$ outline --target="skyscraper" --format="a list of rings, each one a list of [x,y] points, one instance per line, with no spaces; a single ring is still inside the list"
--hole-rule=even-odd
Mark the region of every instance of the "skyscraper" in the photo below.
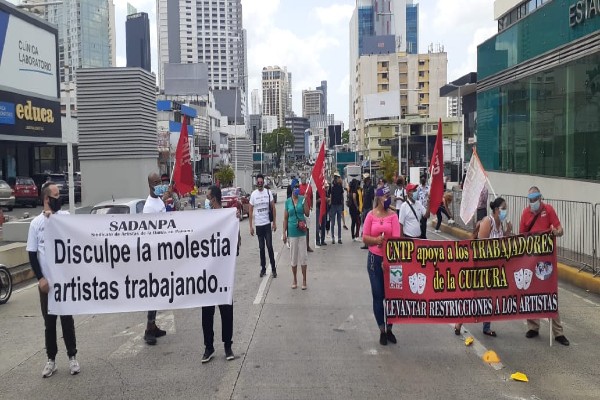
[[[127,67],[139,67],[149,72],[151,71],[150,31],[150,27],[148,14],[143,12],[135,13],[127,16],[126,25],[126,45]]]
[[[158,0],[157,5],[159,80],[160,89],[164,89],[164,63],[206,63],[208,67],[208,74],[209,84],[213,90],[227,90],[240,88],[246,104],[247,104],[247,56],[246,33],[242,25],[242,7],[241,0]]]
[[[320,90],[302,90],[302,116],[305,118],[309,118],[310,116],[325,115],[323,113],[324,93]]]
[[[323,98],[321,110],[321,115],[327,115],[327,82],[328,81],[325,80],[321,81],[321,86],[316,87],[316,90],[320,90],[323,94]]]
[[[277,116],[277,127],[285,127],[285,120],[286,116],[291,116],[291,82],[290,84],[291,73],[288,73],[286,67],[281,68],[277,66],[263,67],[262,76],[262,97],[263,101],[262,108],[262,112],[263,116]]]
[[[251,114],[258,115],[262,114],[262,107],[260,99],[260,94],[259,89],[253,89],[251,93]]]
[[[407,53],[412,54],[418,54],[418,31],[419,25],[418,21],[419,9],[419,5],[412,0],[408,0],[406,7],[406,49]]]
[[[40,0],[28,0],[26,4],[41,4],[33,10],[50,22],[58,25],[59,55],[61,82],[65,81],[64,68],[65,63],[70,67],[69,80],[74,80],[74,71],[79,68],[111,67],[116,65],[116,42],[114,0],[62,0],[62,4],[50,3]],[[67,13],[63,13],[66,7]]]

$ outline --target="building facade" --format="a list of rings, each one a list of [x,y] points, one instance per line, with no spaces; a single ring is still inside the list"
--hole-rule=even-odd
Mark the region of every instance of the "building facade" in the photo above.
[[[500,186],[507,185],[507,194],[527,192],[529,186],[537,183],[548,198],[572,199],[577,200],[597,198],[600,193],[600,103],[600,51],[597,44],[600,39],[600,17],[598,10],[587,7],[588,2],[571,0],[559,1],[533,2],[496,2],[496,18],[499,22],[499,33],[478,46],[477,131],[478,154],[490,175]],[[549,25],[554,31],[548,36]]]
[[[251,114],[257,115],[262,113],[262,105],[260,97],[260,91],[257,89],[253,89],[251,93]]]
[[[285,118],[291,114],[292,107],[291,102],[292,97],[291,92],[291,73],[288,72],[286,67],[281,68],[277,66],[263,67],[262,74],[262,114],[265,116],[277,116],[278,127],[285,127]]]
[[[406,6],[406,52],[410,54],[418,54],[419,50],[418,46],[419,40],[418,42],[419,33],[418,35],[419,25],[419,4],[412,0],[408,0]]]
[[[139,67],[149,72],[151,71],[151,58],[150,35],[150,26],[148,14],[143,12],[128,15],[126,22],[126,45],[127,67]]]
[[[219,2],[210,0],[158,0],[157,7],[159,79],[159,88],[164,89],[164,63],[206,63],[208,67],[209,84],[213,90],[228,90],[240,88],[246,105],[248,84],[247,67],[247,47],[246,34],[242,22],[242,7],[241,0],[224,0]]]
[[[326,115],[322,113],[324,106],[324,102],[325,94],[320,90],[302,90],[302,115],[304,118],[308,118],[312,116],[321,115]]]
[[[304,160],[308,159],[309,153],[308,147],[310,131],[310,124],[308,118],[298,117],[287,117],[285,120],[285,127],[291,131],[294,136],[294,143],[292,151],[292,154],[295,160]]]
[[[328,81],[325,80],[321,81],[321,85],[316,88],[316,90],[320,90],[323,94],[323,100],[321,106],[321,115],[327,115],[328,110],[327,103],[328,102],[327,95],[327,82]]]

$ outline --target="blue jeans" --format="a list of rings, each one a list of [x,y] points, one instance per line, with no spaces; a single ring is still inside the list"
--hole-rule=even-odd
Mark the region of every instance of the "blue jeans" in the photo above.
[[[322,219],[323,220],[319,221],[320,209],[317,205],[315,213],[316,229],[316,241],[317,245],[321,245],[320,244],[325,242],[326,231],[326,227],[327,213],[324,214]]]
[[[383,327],[385,323],[384,310],[384,279],[382,265],[383,261],[383,257],[374,254],[369,251],[367,262],[367,266],[371,287],[373,302],[373,310],[376,321],[379,327]]]
[[[342,218],[343,208],[344,208],[343,204],[341,205],[332,205],[331,208],[330,212],[331,224],[331,232],[332,240],[335,240],[335,227],[336,217],[337,215],[338,231],[338,240],[341,240]]]

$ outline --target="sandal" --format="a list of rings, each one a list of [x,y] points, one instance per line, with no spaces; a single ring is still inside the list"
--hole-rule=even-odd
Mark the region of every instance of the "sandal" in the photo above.
[[[297,288],[297,284],[292,284],[291,287],[292,289],[296,289]]]
[[[302,285],[302,290],[306,290],[307,288],[307,286],[306,285]]]
[[[459,325],[455,325],[454,327],[454,331],[455,335],[460,335],[461,333],[461,326]]]
[[[495,337],[497,336],[496,332],[491,330],[489,331],[484,331],[483,334],[488,336]]]

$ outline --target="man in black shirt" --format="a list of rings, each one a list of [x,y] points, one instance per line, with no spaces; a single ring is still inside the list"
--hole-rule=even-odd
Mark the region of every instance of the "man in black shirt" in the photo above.
[[[363,225],[367,214],[373,209],[373,203],[375,195],[374,188],[372,185],[370,174],[364,174],[363,197],[362,219]],[[368,246],[365,245],[360,248],[364,249],[368,249]]]
[[[343,189],[341,176],[336,172],[334,176],[333,186],[331,187],[330,194],[330,199],[331,209],[330,213],[331,217],[331,228],[332,244],[335,244],[335,227],[336,219],[337,217],[338,229],[338,243],[342,244],[341,236],[342,224],[342,215],[344,208],[344,189]]]

